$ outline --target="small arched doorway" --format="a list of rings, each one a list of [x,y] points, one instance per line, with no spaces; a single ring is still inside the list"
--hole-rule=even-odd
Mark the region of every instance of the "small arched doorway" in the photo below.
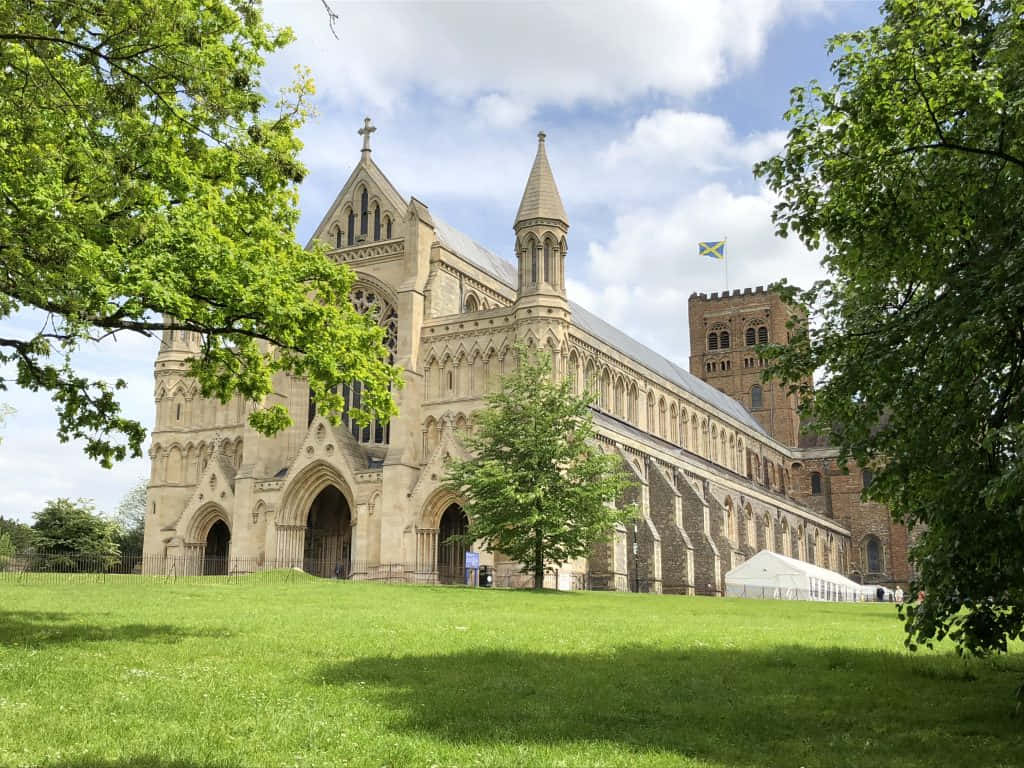
[[[230,541],[230,531],[226,523],[219,519],[214,522],[206,536],[203,565],[203,575],[226,575],[228,571],[228,560]]]
[[[332,485],[325,488],[317,495],[310,507],[306,523],[303,570],[316,576],[346,578],[351,570],[351,513],[347,500],[338,488]]]
[[[468,518],[460,505],[453,503],[448,506],[441,517],[438,534],[437,568],[439,581],[445,584],[460,584],[465,582],[465,554],[468,548],[463,542],[450,541],[450,537],[463,535],[467,532],[469,524]]]

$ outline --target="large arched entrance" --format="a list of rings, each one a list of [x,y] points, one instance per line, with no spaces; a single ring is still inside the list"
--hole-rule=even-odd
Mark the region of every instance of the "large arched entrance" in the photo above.
[[[438,548],[436,561],[439,581],[446,584],[460,584],[465,582],[465,553],[469,548],[463,543],[450,541],[451,537],[465,534],[468,530],[469,520],[460,505],[453,503],[446,508],[441,518],[438,534]]]
[[[230,541],[230,530],[223,520],[218,519],[214,522],[206,536],[203,564],[203,575],[226,575],[228,571],[228,560]]]
[[[303,570],[311,574],[322,577],[347,577],[351,570],[351,513],[347,500],[337,487],[332,485],[325,488],[319,493],[311,504],[306,523]]]

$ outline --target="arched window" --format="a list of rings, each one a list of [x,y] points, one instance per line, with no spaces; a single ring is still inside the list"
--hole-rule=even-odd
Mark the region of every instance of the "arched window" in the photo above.
[[[471,294],[465,299],[464,310],[466,312],[473,312],[477,311],[478,307],[476,297]]]
[[[567,374],[571,384],[571,392],[578,395],[580,391],[579,370],[579,361],[577,353],[574,349],[570,354],[568,362],[568,367]]]
[[[718,349],[718,334],[715,332],[711,332],[708,336],[708,350],[714,351]]]
[[[378,323],[385,331],[384,345],[389,350],[389,362],[393,362],[397,349],[397,312],[391,304],[373,290],[357,284],[350,296],[354,308],[361,314],[372,313]],[[388,444],[390,437],[390,424],[382,424],[374,420],[362,429],[350,416],[350,409],[360,408],[363,385],[357,380],[350,386],[346,384],[342,388],[342,397],[345,402],[345,409],[341,420],[350,427],[353,437],[362,443],[371,443]]]
[[[754,346],[756,342],[756,333],[755,328],[751,326],[746,329],[745,336],[745,342],[747,346]]]
[[[730,349],[730,335],[728,331],[721,331],[719,339],[721,349]]]
[[[810,474],[811,486],[811,491],[812,495],[822,495],[822,479],[820,473],[814,472]]]
[[[667,435],[666,412],[666,403],[664,398],[660,398],[659,401],[658,430],[658,435],[664,439]]]
[[[373,241],[380,241],[381,229],[380,209],[379,205],[374,205],[373,228]]]
[[[385,235],[386,239],[392,239],[392,222],[390,216],[385,216]]]
[[[368,193],[365,187],[363,188],[361,193],[360,204],[360,235],[365,236],[368,232],[369,217],[368,202]]]
[[[530,266],[530,280],[531,284],[536,284],[538,281],[538,255],[536,246],[531,247]]]
[[[718,460],[718,437],[717,426],[713,425],[711,428],[711,434],[710,438],[711,442],[710,446],[711,460],[717,462]]]
[[[549,239],[545,239],[543,249],[544,280],[550,285],[554,285],[555,281],[553,277],[551,251],[551,242]]]
[[[866,541],[865,547],[866,563],[866,570],[870,573],[881,573],[883,569],[882,566],[882,547],[880,542],[875,536],[869,536]]]
[[[347,245],[351,246],[354,244],[355,224],[355,214],[354,210],[349,210],[347,225]]]
[[[339,226],[335,230],[335,248],[342,248],[342,232]]]
[[[676,405],[673,403],[670,408],[669,414],[670,440],[673,444],[679,444],[678,429],[678,421]]]
[[[654,433],[655,429],[654,402],[653,394],[649,392],[647,400],[647,424],[646,424],[648,432]]]
[[[869,469],[863,469],[862,472],[862,486],[865,490],[870,487],[873,481],[873,472]]]
[[[758,344],[768,344],[768,331],[767,327],[762,325],[758,328],[757,333],[757,338]]]
[[[630,423],[637,424],[638,420],[638,392],[635,384],[631,384],[627,404],[627,419]]]
[[[759,385],[754,385],[751,389],[751,410],[758,410],[763,408],[762,387]]]

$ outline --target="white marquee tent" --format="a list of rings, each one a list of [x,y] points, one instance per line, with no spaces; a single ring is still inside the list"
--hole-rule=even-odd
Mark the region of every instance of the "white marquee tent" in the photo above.
[[[863,586],[833,571],[765,550],[764,549],[726,573],[726,596],[772,599],[853,602],[860,600],[863,590]]]

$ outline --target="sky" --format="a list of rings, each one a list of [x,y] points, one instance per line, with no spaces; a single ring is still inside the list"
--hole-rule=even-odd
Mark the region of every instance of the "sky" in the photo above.
[[[331,2],[339,17],[334,38],[320,0],[266,0],[267,20],[294,28],[296,42],[267,61],[262,86],[272,97],[293,78],[295,65],[309,66],[317,83],[317,119],[301,131],[308,174],[300,189],[299,242],[306,242],[360,157],[362,118],[373,119],[372,157],[404,197],[416,196],[433,212],[500,256],[512,260],[514,218],[536,148],[536,132],[545,130],[547,154],[570,221],[566,268],[568,296],[680,365],[688,367],[687,299],[691,293],[765,285],[783,277],[800,286],[822,277],[819,258],[795,240],[775,238],[770,214],[776,199],[751,173],[752,164],[783,149],[790,87],[830,78],[825,43],[831,35],[867,27],[879,19],[875,0],[670,0],[666,2]],[[91,498],[100,512],[113,513],[122,497],[150,472],[145,455],[106,470],[83,455],[81,443],[58,443],[53,405],[45,394],[11,390],[0,396],[14,411],[0,428],[0,515],[29,521],[48,498]],[[126,380],[121,399],[125,414],[151,428],[154,417],[152,367],[156,349],[152,341],[124,336],[80,353],[73,359],[85,375]],[[726,262],[698,256],[697,241],[728,238]],[[0,334],[32,328],[40,318],[24,315],[0,321]]]

